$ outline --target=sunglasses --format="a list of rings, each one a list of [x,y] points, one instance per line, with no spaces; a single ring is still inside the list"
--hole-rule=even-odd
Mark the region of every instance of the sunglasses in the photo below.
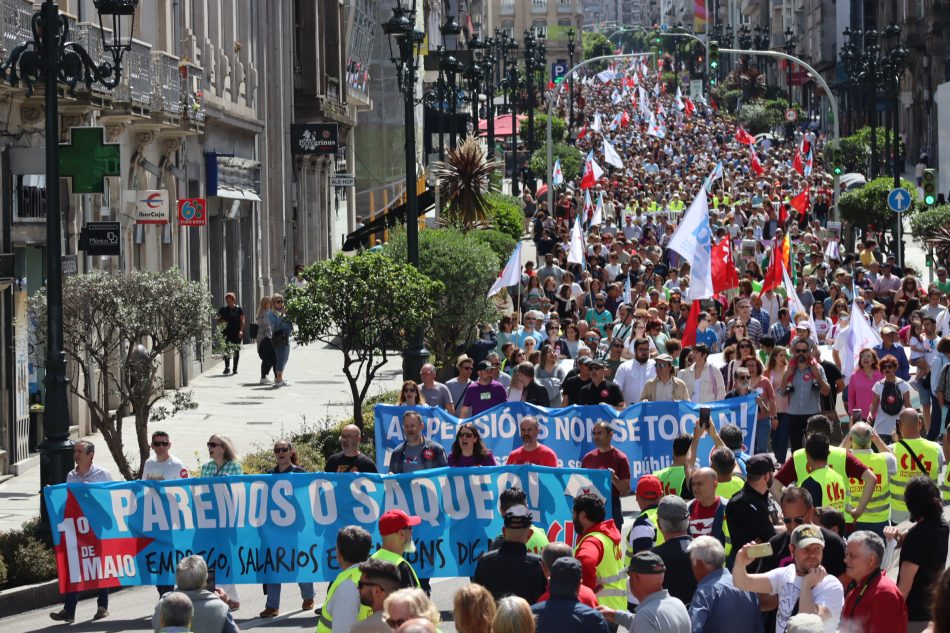
[[[408,620],[403,619],[399,619],[387,618],[386,623],[393,629],[397,629]]]
[[[288,447],[275,447],[274,449],[274,453],[276,454],[280,454],[289,452],[291,449]]]
[[[798,517],[783,517],[783,522],[788,525],[794,522],[796,524],[801,525],[805,523],[805,516],[800,516]]]
[[[166,447],[170,446],[170,441],[152,441],[150,446],[157,447]]]
[[[206,446],[210,449],[218,448],[216,447],[222,446],[222,444],[214,442],[208,442]]]
[[[883,369],[896,369],[898,365],[888,364],[880,364],[880,368]]]

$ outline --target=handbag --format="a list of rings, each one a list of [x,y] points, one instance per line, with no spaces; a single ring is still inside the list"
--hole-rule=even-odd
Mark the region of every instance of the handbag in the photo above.
[[[259,330],[259,325],[256,323],[250,323],[249,328],[249,334],[250,338],[255,339],[257,338]]]

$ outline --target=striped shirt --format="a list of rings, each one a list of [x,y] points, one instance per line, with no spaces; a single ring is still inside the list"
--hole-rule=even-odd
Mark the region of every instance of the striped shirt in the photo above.
[[[88,483],[109,482],[113,481],[112,477],[109,471],[95,464],[91,464],[89,470],[84,474],[80,473],[78,469],[74,469],[67,474],[66,483]]]
[[[209,477],[233,475],[243,475],[243,470],[240,464],[234,461],[228,461],[219,467],[213,460],[202,465],[200,473],[200,477]]]

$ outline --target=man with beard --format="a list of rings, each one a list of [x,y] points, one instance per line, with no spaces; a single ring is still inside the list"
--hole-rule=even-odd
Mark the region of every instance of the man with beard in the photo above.
[[[557,467],[557,455],[553,450],[541,444],[538,440],[540,429],[538,418],[531,416],[524,416],[520,423],[520,432],[523,445],[511,452],[506,463],[510,465],[525,464],[532,464],[553,467]]]
[[[421,524],[421,518],[417,516],[411,516],[400,510],[389,510],[380,517],[379,524],[379,530],[382,541],[382,546],[371,558],[388,562],[396,566],[400,579],[399,588],[421,588],[421,583],[414,569],[403,557],[404,553],[414,553],[416,549],[412,538],[413,526]]]
[[[384,612],[383,603],[389,595],[400,588],[401,581],[399,572],[393,564],[382,560],[372,558],[360,564],[358,568],[361,575],[358,582],[359,599],[361,604],[372,609],[372,615],[357,624],[352,628],[351,633],[391,633],[392,629],[383,619]]]
[[[647,381],[656,377],[655,362],[650,359],[650,344],[647,338],[636,338],[633,343],[634,351],[634,358],[621,364],[615,373],[614,381],[623,394],[623,400],[628,403],[636,403],[641,401],[643,388]]]

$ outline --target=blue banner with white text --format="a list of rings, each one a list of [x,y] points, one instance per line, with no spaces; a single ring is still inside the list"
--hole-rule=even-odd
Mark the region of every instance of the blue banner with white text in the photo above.
[[[735,424],[743,431],[746,445],[751,445],[754,437],[756,420],[755,394],[701,405],[687,401],[641,402],[618,412],[607,405],[572,406],[556,409],[546,409],[522,402],[511,402],[499,405],[465,420],[457,418],[440,407],[417,406],[412,408],[420,413],[424,423],[425,437],[443,446],[449,455],[460,422],[474,422],[486,447],[492,451],[498,463],[504,464],[510,452],[522,445],[519,424],[524,416],[531,415],[538,418],[540,427],[539,442],[557,453],[559,466],[569,468],[580,467],[582,456],[595,448],[592,433],[593,426],[602,420],[611,423],[613,429],[612,444],[629,458],[634,487],[638,477],[672,465],[672,440],[680,434],[692,434],[702,405],[711,408],[711,420],[718,428],[727,423]],[[388,472],[389,459],[393,450],[403,441],[402,416],[410,407],[395,405],[376,405],[374,413],[377,464],[381,472]],[[713,440],[706,435],[700,441],[698,455],[701,465],[708,465],[708,455],[714,447]]]
[[[381,543],[377,525],[382,512],[398,508],[423,520],[413,530],[414,553],[404,554],[420,577],[452,577],[473,575],[476,560],[503,529],[498,507],[499,493],[514,486],[524,490],[536,524],[546,530],[550,540],[573,544],[572,499],[583,491],[610,498],[610,474],[604,470],[558,469],[530,466],[472,468],[441,468],[411,474],[327,473],[234,476],[167,481],[138,481],[92,484],[65,484],[43,488],[50,519],[62,592],[135,585],[174,585],[176,564],[186,556],[199,553],[216,572],[216,583],[273,583],[332,581],[340,571],[336,558],[336,533],[346,525],[360,525],[372,534],[375,552]]]

